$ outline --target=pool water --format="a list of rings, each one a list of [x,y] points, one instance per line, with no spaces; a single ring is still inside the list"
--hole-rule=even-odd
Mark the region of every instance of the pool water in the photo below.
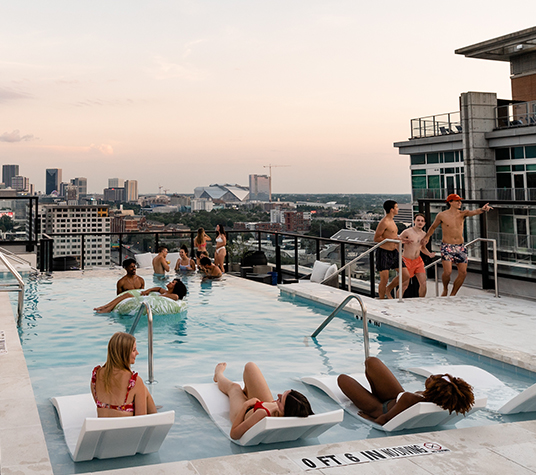
[[[351,314],[340,313],[314,341],[308,337],[332,310],[305,300],[281,297],[277,288],[230,277],[217,281],[202,282],[199,275],[182,275],[188,290],[186,311],[178,315],[154,316],[154,376],[158,382],[151,389],[156,403],[176,412],[175,423],[158,453],[110,460],[98,460],[73,464],[49,397],[89,392],[90,375],[94,366],[105,363],[107,342],[113,332],[130,330],[132,318],[113,314],[95,314],[92,309],[115,298],[115,283],[124,273],[119,270],[57,273],[52,277],[29,277],[25,297],[24,321],[20,335],[55,474],[68,474],[266,450],[378,437],[386,435],[347,415],[341,424],[332,428],[317,439],[252,447],[239,447],[228,440],[212,422],[197,401],[180,389],[183,384],[211,382],[215,363],[227,361],[227,377],[239,381],[244,363],[254,361],[260,366],[274,394],[292,388],[301,391],[309,398],[316,413],[337,409],[337,405],[320,391],[301,383],[298,377],[316,374],[334,374],[363,371],[364,354],[361,324]],[[423,389],[423,379],[403,370],[413,366],[439,364],[475,364],[492,373],[508,385],[510,394],[489,394],[489,406],[497,406],[533,383],[528,375],[495,366],[445,346],[423,342],[421,338],[387,327],[370,325],[370,354],[381,358],[392,370],[407,391]],[[521,420],[530,416],[502,416],[485,409],[461,421],[456,427],[463,427]],[[140,354],[133,369],[147,381],[147,323],[141,320],[135,334]],[[162,281],[153,282],[152,275],[141,272],[147,287],[162,285]]]

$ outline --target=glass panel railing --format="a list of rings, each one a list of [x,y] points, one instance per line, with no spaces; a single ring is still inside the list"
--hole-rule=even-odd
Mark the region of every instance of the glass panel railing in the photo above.
[[[462,132],[462,129],[459,110],[454,112],[424,117],[411,120],[411,139],[431,137],[436,136],[458,134]]]

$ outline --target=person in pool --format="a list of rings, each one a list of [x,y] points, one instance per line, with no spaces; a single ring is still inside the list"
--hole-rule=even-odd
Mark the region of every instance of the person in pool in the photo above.
[[[214,380],[218,385],[219,390],[229,397],[230,407],[229,415],[232,425],[230,437],[235,440],[241,439],[244,433],[265,417],[280,417],[289,416],[306,417],[314,414],[306,397],[297,391],[293,390],[288,390],[281,394],[274,400],[272,394],[262,373],[255,363],[249,362],[244,367],[243,376],[244,388],[228,379],[224,374],[227,364],[221,362],[215,367]]]
[[[188,256],[188,249],[186,245],[182,245],[179,252],[179,258],[176,263],[175,267],[175,271],[195,271],[196,267],[195,261]]]
[[[204,273],[206,278],[218,278],[222,276],[222,272],[220,268],[211,262],[210,257],[202,257],[200,260],[199,269]]]
[[[93,370],[90,386],[93,397],[97,406],[98,417],[116,417],[135,416],[156,413],[156,407],[153,399],[143,382],[142,378],[138,378],[138,374],[132,372],[131,368],[138,354],[135,337],[127,333],[117,332],[109,339],[107,361],[103,366],[96,366]]]
[[[121,278],[117,283],[117,295],[127,290],[143,289],[145,284],[144,279],[136,274],[137,268],[135,259],[131,258],[126,258],[122,265],[126,272],[126,275]]]
[[[155,287],[142,291],[140,295],[146,296],[153,292],[158,292],[162,297],[166,297],[176,301],[181,300],[187,295],[187,289],[183,282],[179,279],[176,279],[167,284],[165,289],[161,287]],[[112,311],[118,303],[126,299],[135,296],[131,293],[123,293],[110,302],[102,306],[94,308],[95,313],[108,313]]]
[[[413,393],[404,391],[400,383],[382,361],[374,357],[368,357],[365,362],[365,375],[370,384],[372,393],[366,389],[354,379],[342,373],[338,378],[338,384],[343,393],[360,409],[359,415],[383,426],[387,422],[406,409],[420,402],[431,402],[448,411],[466,414],[474,404],[474,394],[471,386],[462,379],[446,374],[431,375],[425,382],[425,390]]]

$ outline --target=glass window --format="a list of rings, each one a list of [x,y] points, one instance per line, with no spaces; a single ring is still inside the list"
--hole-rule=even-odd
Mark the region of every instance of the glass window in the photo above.
[[[525,166],[527,171],[532,171],[536,170],[536,164],[529,164]]]
[[[536,158],[536,146],[526,146],[525,149],[525,158]]]
[[[463,151],[464,150],[460,151],[460,159],[463,163],[464,160]]]
[[[412,178],[412,188],[415,189],[426,189],[426,177],[424,176],[415,176],[413,177]]]
[[[513,165],[512,168],[513,171],[524,171],[525,168],[524,165]]]
[[[508,160],[510,157],[510,149],[508,148],[500,148],[495,150],[495,159],[498,160]]]
[[[445,170],[445,174],[454,174],[455,172],[455,168],[446,168]]]
[[[444,159],[445,163],[455,162],[454,156],[454,152],[445,152],[444,155]]]
[[[425,155],[423,154],[419,154],[417,155],[411,155],[411,165],[414,165],[425,164]]]
[[[511,170],[510,166],[506,165],[507,166],[496,166],[496,172],[509,172]]]
[[[439,163],[439,154],[437,153],[428,153],[427,156],[427,163],[432,164]]]
[[[524,157],[524,151],[523,147],[513,147],[512,150],[512,159],[523,159]]]
[[[506,233],[513,234],[514,232],[514,221],[513,216],[509,216],[501,215],[499,219],[500,228],[500,232],[502,233]]]
[[[536,173],[532,172],[533,173],[528,172],[530,173],[526,173],[527,187],[528,188],[535,188],[536,190]]]
[[[497,188],[511,188],[511,175],[508,173],[497,173]]]
[[[536,218],[530,217],[529,218],[530,235],[532,236],[536,236]]]
[[[440,187],[440,176],[438,175],[431,175],[433,176],[428,176],[428,188],[433,189],[439,189]]]
[[[424,169],[420,169],[422,170],[412,170],[412,175],[426,175],[426,170]]]

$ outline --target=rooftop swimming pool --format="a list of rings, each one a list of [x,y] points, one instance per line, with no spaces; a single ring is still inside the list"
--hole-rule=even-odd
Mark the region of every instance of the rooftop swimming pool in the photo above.
[[[364,355],[361,324],[350,314],[340,313],[315,341],[308,337],[332,310],[299,298],[281,297],[277,288],[230,277],[217,281],[202,282],[199,275],[187,275],[182,277],[188,289],[187,309],[179,315],[155,316],[154,330],[155,384],[151,389],[156,403],[176,412],[175,423],[158,453],[111,460],[98,460],[73,464],[49,397],[89,392],[90,373],[95,365],[105,363],[107,342],[113,332],[130,330],[132,318],[109,314],[95,314],[92,309],[115,298],[115,281],[124,273],[120,270],[55,273],[53,277],[28,277],[25,302],[25,314],[20,336],[32,382],[52,464],[56,474],[68,474],[299,446],[330,443],[385,436],[383,432],[377,431],[347,415],[341,424],[332,428],[317,439],[252,447],[240,447],[232,443],[223,435],[196,401],[180,389],[183,384],[210,382],[217,361],[228,362],[227,376],[239,380],[244,363],[254,361],[261,367],[274,394],[292,388],[302,391],[310,400],[315,413],[331,410],[339,407],[320,391],[299,382],[299,377],[308,375],[362,372]],[[381,358],[392,370],[407,391],[422,389],[424,380],[404,370],[413,366],[440,364],[474,364],[492,373],[509,386],[508,393],[488,395],[490,407],[497,406],[533,383],[528,374],[518,373],[456,350],[386,326],[370,326],[370,354]],[[464,427],[531,419],[530,415],[503,416],[484,409],[461,421],[456,427]],[[140,352],[134,370],[147,380],[147,326],[142,319],[135,334]],[[147,288],[156,285],[151,274],[142,272]]]

